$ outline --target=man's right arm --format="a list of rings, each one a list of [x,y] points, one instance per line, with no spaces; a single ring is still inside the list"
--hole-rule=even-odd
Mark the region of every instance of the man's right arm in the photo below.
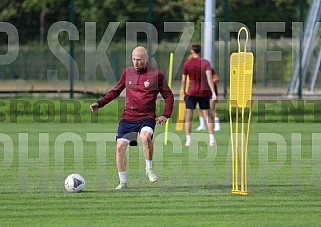
[[[188,73],[187,68],[187,62],[185,62],[183,66],[182,75],[181,85],[181,89],[183,89],[184,97],[186,94],[186,82]]]
[[[186,80],[187,76],[184,74],[182,74],[181,89],[183,90],[184,94],[185,96],[186,94]]]
[[[125,71],[124,71],[119,81],[118,82],[106,95],[96,102],[90,105],[91,112],[92,111],[94,111],[104,106],[114,99],[118,97],[124,89],[126,86],[126,75]]]

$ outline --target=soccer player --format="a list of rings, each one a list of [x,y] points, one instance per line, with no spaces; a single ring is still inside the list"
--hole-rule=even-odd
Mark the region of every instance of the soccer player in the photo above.
[[[152,139],[155,128],[156,122],[162,125],[164,125],[172,113],[173,109],[174,97],[162,73],[156,69],[148,66],[148,57],[146,49],[141,46],[137,46],[132,53],[132,60],[133,66],[127,68],[123,71],[119,81],[105,96],[96,102],[90,105],[91,111],[95,111],[104,106],[120,95],[122,91],[126,88],[126,105],[120,122],[118,128],[116,138],[117,143],[116,154],[116,161],[120,183],[115,189],[123,189],[127,188],[126,161],[126,150],[128,146],[137,146],[137,138],[138,132],[142,141],[146,167],[146,174],[150,182],[157,182],[157,176],[152,169],[152,161],[154,148]],[[165,100],[165,107],[162,115],[156,118],[156,100],[159,92]]]
[[[198,44],[193,44],[190,51],[192,58],[188,59],[183,65],[182,80],[182,86],[185,96],[184,98],[186,107],[185,122],[186,141],[185,146],[191,146],[191,122],[193,118],[193,112],[198,102],[199,107],[203,112],[206,122],[209,134],[209,145],[213,147],[216,143],[214,135],[213,126],[213,121],[209,119],[210,99],[216,100],[216,94],[214,89],[214,85],[212,81],[212,73],[210,63],[205,59],[201,57],[201,46]],[[186,78],[189,74],[189,85],[186,93]]]
[[[215,100],[210,100],[210,109],[211,113],[214,118],[214,131],[219,131],[221,130],[219,117],[217,112],[216,109],[215,104],[217,100],[217,99]],[[205,118],[204,117],[203,112],[200,108],[199,110],[199,120],[200,124],[197,128],[196,130],[199,131],[205,130],[206,128]],[[214,69],[212,69],[212,74],[213,78],[214,88],[216,95],[217,97],[218,95],[218,91],[217,84],[219,81],[219,77],[216,73]]]

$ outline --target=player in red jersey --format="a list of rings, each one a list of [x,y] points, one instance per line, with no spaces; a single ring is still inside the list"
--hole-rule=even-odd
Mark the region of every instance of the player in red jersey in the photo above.
[[[192,57],[186,61],[183,66],[182,79],[182,87],[185,94],[184,98],[186,107],[185,124],[186,140],[185,146],[191,146],[191,122],[193,118],[193,112],[198,102],[199,107],[203,112],[206,121],[209,134],[209,142],[210,146],[214,146],[216,143],[213,130],[213,121],[209,119],[210,115],[209,116],[210,101],[211,99],[216,100],[216,95],[213,84],[212,79],[212,73],[210,63],[205,59],[201,57],[201,46],[198,44],[193,44],[190,50]],[[186,82],[187,74],[189,77],[189,85],[186,93]]]
[[[123,72],[117,84],[102,98],[96,102],[90,105],[91,110],[95,111],[104,106],[120,95],[122,91],[126,88],[126,104],[117,132],[116,138],[117,142],[116,155],[116,160],[120,183],[115,189],[123,189],[127,188],[126,160],[126,150],[129,144],[132,146],[137,145],[137,138],[138,132],[142,142],[146,165],[146,174],[151,182],[157,181],[157,177],[152,169],[153,145],[152,139],[155,128],[156,122],[163,125],[171,115],[173,110],[174,96],[167,83],[163,74],[157,69],[148,66],[148,57],[146,49],[141,46],[134,48],[132,55],[133,66],[126,68]],[[156,100],[159,92],[165,100],[165,108],[162,115],[156,118]]]

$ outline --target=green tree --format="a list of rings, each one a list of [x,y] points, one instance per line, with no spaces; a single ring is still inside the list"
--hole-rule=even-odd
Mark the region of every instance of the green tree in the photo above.
[[[56,21],[69,20],[69,0],[0,0],[0,20],[9,22],[13,24],[17,27],[22,43],[38,41],[43,44],[49,26]],[[142,1],[114,0],[105,0],[101,1],[93,0],[75,0],[76,19],[75,24],[82,34],[84,30],[85,22],[96,22],[97,30],[97,40],[101,37],[109,23],[116,21],[121,23],[114,39],[119,40],[126,38],[125,29],[126,22],[143,21],[148,22],[148,0]],[[228,0],[229,4],[229,21],[241,22],[247,25],[254,36],[257,22],[268,21],[268,22],[279,21],[286,22],[286,32],[281,34],[271,34],[275,37],[284,36],[291,37],[291,23],[299,20],[298,0]],[[181,34],[171,34],[162,32],[163,28],[164,22],[182,22],[186,21],[191,22],[195,22],[195,34],[200,34],[196,38],[199,42],[200,36],[201,22],[204,21],[204,1],[196,0],[153,0],[152,17],[152,23],[157,28],[160,40],[172,40],[177,38]],[[223,21],[224,15],[223,7],[224,1],[217,1],[216,16],[218,22]],[[312,0],[307,0],[307,5]]]
[[[285,33],[281,34],[273,34],[275,38],[282,36],[290,37],[292,28],[291,23],[298,20],[298,0],[229,0],[229,7],[228,11],[229,17],[229,21],[234,22],[240,22],[246,24],[249,28],[254,37],[256,30],[256,22],[286,22],[286,29]],[[218,21],[222,21],[224,17],[223,6],[224,1],[217,1],[219,11],[217,17]]]
[[[0,20],[3,21],[9,22],[15,25],[19,32],[20,40],[23,43],[39,40],[41,44],[44,42],[46,31],[51,24],[57,21],[62,20],[68,20],[68,1],[58,0],[44,0],[40,1],[36,0],[17,0],[13,1],[9,0],[2,0],[0,3]]]
[[[51,1],[45,0],[40,1],[36,0],[25,0],[22,5],[22,8],[25,9],[26,12],[35,11],[39,11],[39,33],[40,43],[42,46],[44,42],[45,22],[45,17],[46,13],[49,9],[49,5]]]

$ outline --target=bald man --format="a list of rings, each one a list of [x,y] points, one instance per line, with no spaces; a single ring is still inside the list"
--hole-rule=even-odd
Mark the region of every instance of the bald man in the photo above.
[[[90,105],[91,111],[95,111],[104,106],[120,95],[122,91],[126,88],[126,105],[119,124],[116,136],[117,145],[116,150],[116,161],[120,183],[115,189],[127,189],[126,158],[126,150],[128,146],[137,146],[137,138],[138,132],[142,142],[146,166],[146,175],[151,183],[157,182],[157,177],[152,168],[152,161],[154,148],[152,139],[155,128],[156,122],[162,125],[166,123],[167,119],[171,116],[173,110],[174,96],[167,83],[163,74],[157,69],[148,66],[148,57],[146,49],[141,46],[137,46],[132,53],[132,60],[133,66],[127,68],[123,71],[119,81],[105,96],[96,102]],[[165,100],[165,107],[162,115],[156,118],[156,101],[159,93]]]

